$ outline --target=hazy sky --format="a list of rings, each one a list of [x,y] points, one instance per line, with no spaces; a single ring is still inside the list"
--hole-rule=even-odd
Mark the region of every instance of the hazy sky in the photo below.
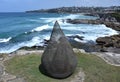
[[[0,0],[0,12],[20,12],[28,10],[42,9],[51,8],[59,7],[68,6],[113,6],[117,5],[115,6],[120,6],[120,0]]]

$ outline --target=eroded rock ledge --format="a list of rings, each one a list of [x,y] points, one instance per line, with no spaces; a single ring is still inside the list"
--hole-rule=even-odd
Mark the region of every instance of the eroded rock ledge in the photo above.
[[[116,22],[112,21],[114,22],[110,21],[104,21],[101,19],[92,20],[88,19],[67,19],[67,23],[76,24],[103,24],[110,28],[114,29],[115,30],[120,31],[120,23],[118,22]]]

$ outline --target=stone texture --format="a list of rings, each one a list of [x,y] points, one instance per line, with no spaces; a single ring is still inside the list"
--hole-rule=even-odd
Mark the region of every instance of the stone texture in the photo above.
[[[65,78],[69,76],[73,73],[75,69],[77,64],[77,60],[76,55],[75,55],[71,46],[64,34],[60,28],[59,24],[56,22],[53,29],[50,40],[47,47],[46,48],[42,56],[42,61],[41,59],[42,65],[42,66],[45,70],[48,75],[53,77],[56,78]]]
[[[1,76],[2,75],[4,70],[3,68],[4,67],[0,65],[0,78]]]
[[[79,74],[74,75],[76,76],[69,82],[84,82],[85,78],[85,74],[81,69],[78,73]]]
[[[103,53],[99,52],[92,52],[92,54],[94,54],[101,58],[107,63],[114,66],[120,66],[120,54],[111,52],[101,52]]]
[[[7,81],[8,82],[27,82],[22,78],[18,78],[14,79]]]
[[[98,45],[100,45],[104,47],[113,47],[120,48],[120,34],[118,35],[109,36],[105,37],[101,37],[97,38],[96,43],[97,41]]]
[[[0,58],[0,62],[1,61],[5,58]]]
[[[1,62],[4,58],[2,54],[0,54],[0,60]]]
[[[103,24],[107,26],[109,28],[111,28],[115,30],[120,31],[120,23],[118,22],[112,22],[112,20],[105,21],[107,20],[105,18],[103,21],[103,18],[100,18],[95,20],[91,19],[92,20],[88,19],[69,19],[65,20],[69,23],[74,24]]]
[[[9,80],[15,79],[16,77],[16,76],[9,74],[4,74],[6,75],[2,75],[1,80],[1,81],[6,82]]]

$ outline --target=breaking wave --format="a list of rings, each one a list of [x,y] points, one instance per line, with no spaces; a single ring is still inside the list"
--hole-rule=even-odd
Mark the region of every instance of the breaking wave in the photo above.
[[[68,18],[73,19],[80,18],[82,19],[89,18],[91,17],[86,17],[82,15],[75,14],[72,14],[68,15],[61,15],[56,17],[52,16],[48,17],[49,16],[45,17],[46,16],[42,17],[42,16],[39,18],[27,18],[31,20],[28,21],[32,21],[29,23],[24,25],[30,25],[27,27],[29,30],[25,30],[24,33],[22,30],[22,33],[15,36],[14,37],[12,36],[8,38],[1,38],[0,41],[0,53],[10,53],[15,51],[22,47],[23,47],[27,46],[25,47],[39,46],[43,46],[44,44],[44,40],[49,40],[50,38],[51,32],[54,24],[56,20],[58,21],[61,27],[61,28],[67,37],[68,36],[76,36],[76,35],[80,37],[83,37],[83,40],[80,40],[80,39],[76,37],[77,38],[73,38],[74,40],[78,42],[82,42],[86,43],[90,41],[91,41],[95,42],[98,37],[110,36],[111,35],[118,34],[117,31],[116,31],[101,24],[101,25],[84,24],[72,24],[68,23],[63,19],[70,19]],[[33,26],[32,25],[31,22],[33,22]],[[25,28],[20,27],[23,29]],[[19,32],[19,28],[18,31],[16,32]],[[31,26],[34,28],[32,28],[30,26]],[[31,28],[31,29],[29,29],[29,27]],[[22,21],[24,21],[23,19]]]
[[[11,37],[7,38],[6,40],[6,38],[0,39],[0,43],[7,42],[11,40],[13,38]]]

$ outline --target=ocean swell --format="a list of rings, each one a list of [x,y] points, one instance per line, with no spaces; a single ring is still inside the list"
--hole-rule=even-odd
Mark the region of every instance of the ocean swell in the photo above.
[[[49,40],[50,38],[50,37],[54,23],[56,20],[58,21],[61,27],[61,28],[65,34],[66,36],[71,36],[68,38],[72,39],[78,42],[81,42],[86,43],[91,41],[95,43],[96,39],[99,37],[110,36],[116,34],[118,34],[118,32],[110,28],[109,28],[102,24],[100,25],[84,24],[71,24],[66,22],[65,19],[70,19],[68,18],[72,19],[83,18],[81,19],[86,18],[82,15],[77,15],[71,14],[69,15],[62,15],[55,17],[54,16],[48,17],[49,16],[45,17],[35,18],[31,19],[33,18],[27,18],[31,20],[28,21],[34,21],[33,24],[34,22],[33,27],[35,28],[32,28],[23,32],[22,33],[15,36],[14,37],[12,36],[8,38],[1,38],[0,41],[0,53],[10,53],[15,51],[21,48],[27,46],[25,47],[39,46],[43,46],[45,45],[44,40]],[[24,24],[27,25],[31,25],[26,28],[28,28],[32,25],[31,23],[29,24]],[[71,37],[72,35],[72,37],[76,36],[78,36],[74,38],[70,38]],[[82,39],[78,38],[80,37],[84,37]],[[24,29],[23,27],[20,28]],[[16,32],[19,32],[19,28],[18,31]],[[16,27],[15,30],[17,30]],[[24,20],[23,21],[24,23]]]

